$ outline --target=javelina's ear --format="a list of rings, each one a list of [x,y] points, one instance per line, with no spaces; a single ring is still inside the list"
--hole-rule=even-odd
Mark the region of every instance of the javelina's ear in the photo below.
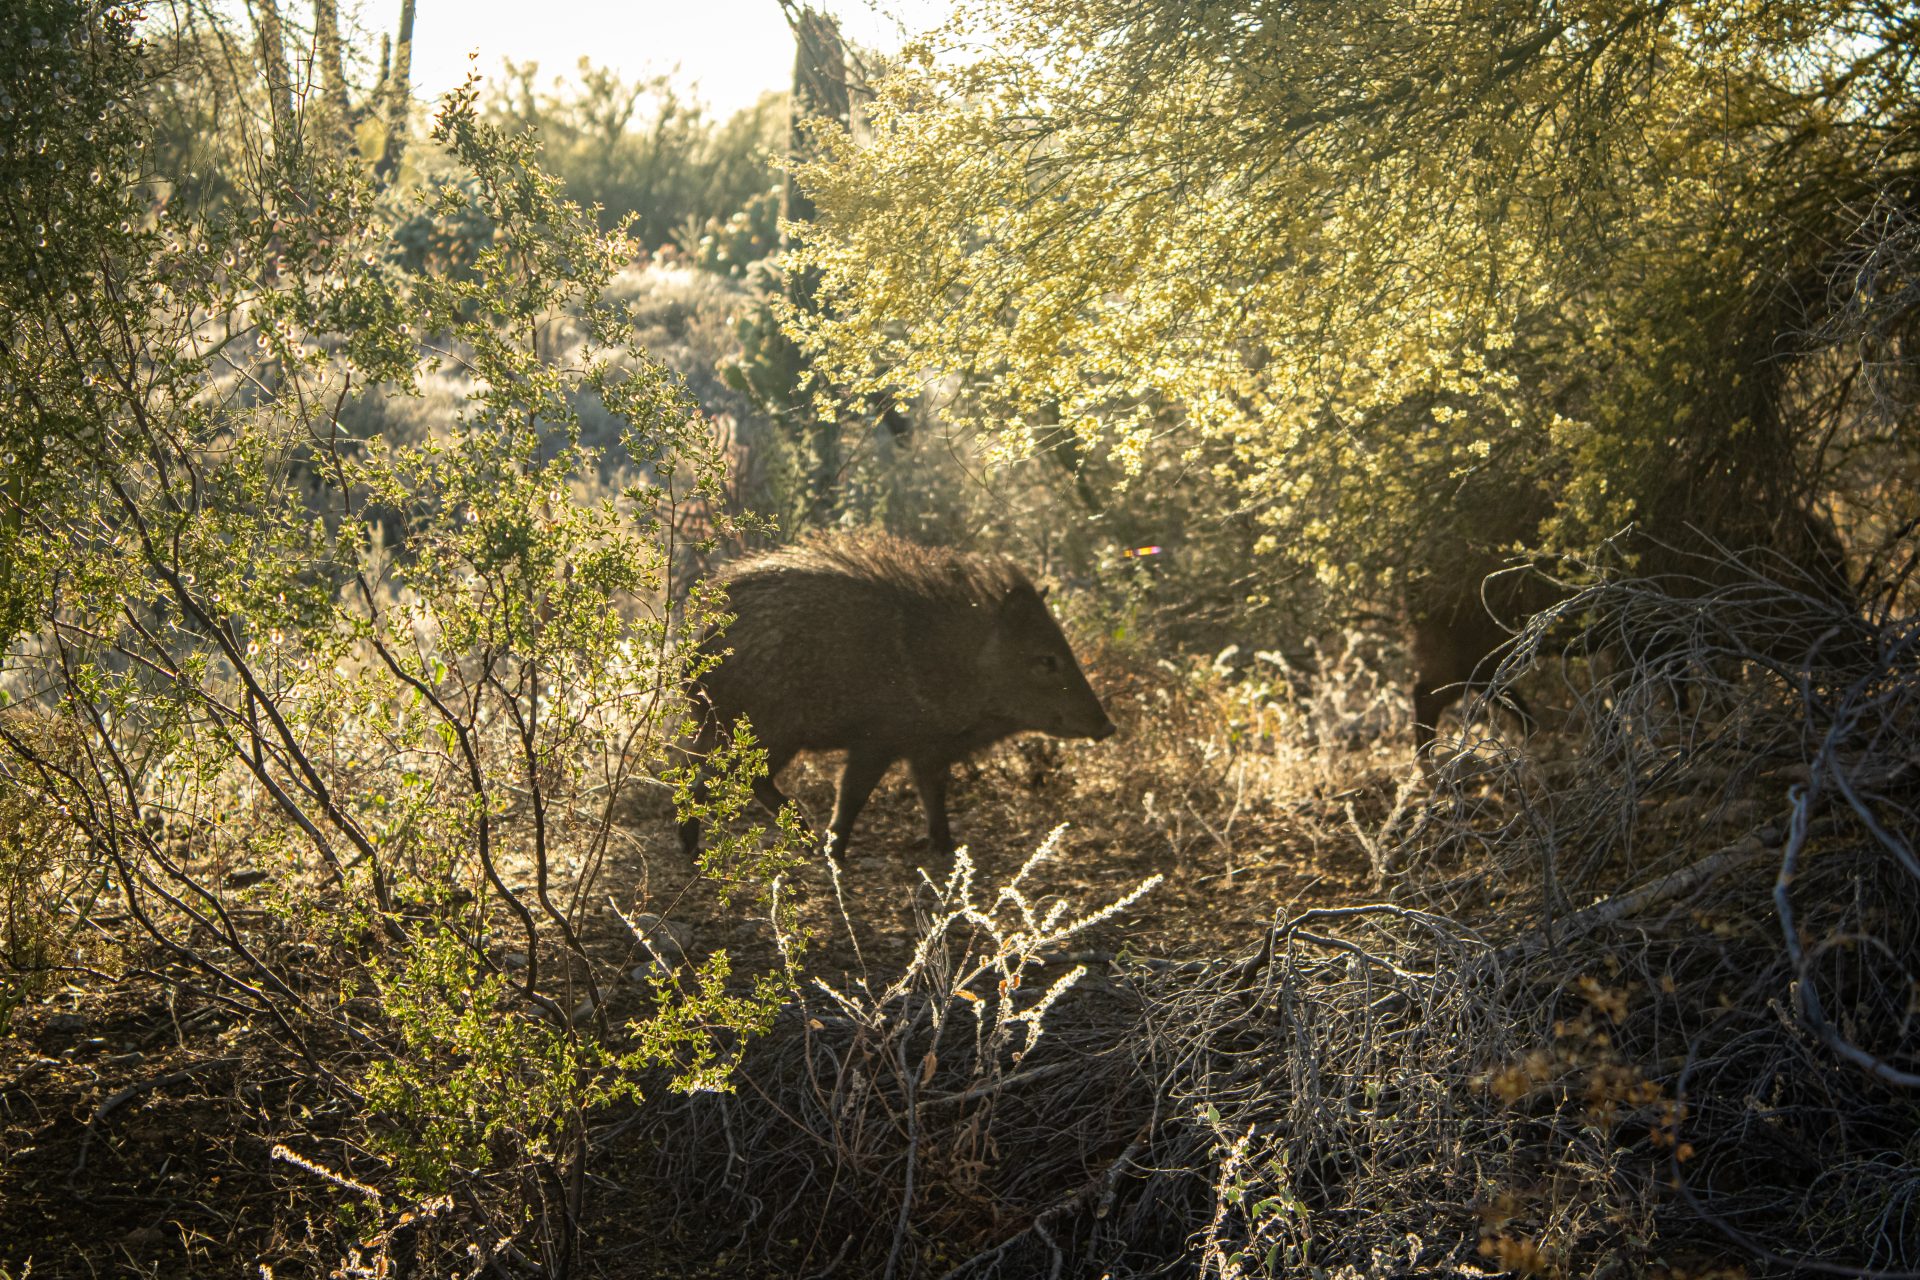
[[[1042,585],[1036,589],[1039,596],[1043,601],[1049,598],[1051,589],[1050,585]]]
[[[1035,589],[1030,583],[1018,582],[1007,589],[1001,599],[998,612],[1003,621],[1013,617],[1020,611],[1024,602],[1038,597]]]

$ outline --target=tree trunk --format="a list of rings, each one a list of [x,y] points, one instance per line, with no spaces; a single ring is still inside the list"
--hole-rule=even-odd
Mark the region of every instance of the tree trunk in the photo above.
[[[393,52],[393,64],[385,88],[386,136],[375,172],[381,182],[389,182],[397,171],[405,149],[408,119],[411,102],[410,69],[415,7],[415,0],[402,0],[399,26]]]
[[[845,49],[835,19],[807,7],[788,13],[796,38],[796,59],[793,79],[789,139],[789,161],[809,161],[819,154],[815,139],[820,129],[848,128],[851,114]],[[812,221],[816,213],[814,204],[796,184],[790,169],[783,184],[783,217],[794,222]]]
[[[315,0],[316,51],[329,130],[333,133],[342,151],[350,150],[353,144],[353,114],[344,70],[338,11],[338,0]]]
[[[258,54],[263,76],[267,84],[275,157],[282,164],[291,163],[298,145],[297,126],[293,102],[292,83],[286,56],[283,28],[276,0],[256,0],[253,12]]]
[[[782,215],[790,223],[813,221],[817,209],[793,177],[792,167],[818,155],[817,139],[822,130],[847,129],[850,117],[845,48],[835,18],[809,8],[787,9],[796,39],[796,58],[793,80],[789,135],[789,168],[783,184]],[[817,416],[808,400],[795,404],[795,415],[804,434],[808,471],[807,496],[809,521],[819,527],[831,522],[843,459],[841,423],[835,418]],[[787,294],[796,307],[809,312],[817,308],[818,279],[810,272],[789,272],[786,277]]]

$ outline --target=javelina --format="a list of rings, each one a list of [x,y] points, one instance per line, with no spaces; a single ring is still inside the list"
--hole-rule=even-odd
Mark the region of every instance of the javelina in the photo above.
[[[743,713],[767,753],[768,775],[756,784],[756,797],[772,812],[785,802],[773,780],[798,751],[845,750],[831,825],[832,849],[844,852],[855,818],[892,762],[906,759],[926,813],[930,846],[937,855],[953,850],[946,803],[950,765],[1017,732],[1037,731],[1060,737],[1103,739],[1116,732],[1038,590],[1011,561],[919,546],[890,537],[833,536],[746,560],[723,579],[734,623],[705,642],[723,658],[690,689],[702,722],[694,749],[707,752]],[[699,846],[699,823],[692,819],[681,825],[682,844],[690,853]]]
[[[1414,670],[1412,701],[1416,754],[1423,758],[1434,739],[1440,714],[1452,703],[1491,678],[1498,663],[1496,655],[1531,614],[1554,604],[1554,597],[1541,582],[1526,575],[1510,572],[1487,578],[1485,582],[1443,591],[1427,583],[1409,593],[1410,647]],[[1503,690],[1502,700],[1529,732],[1536,720],[1516,689]]]
[[[1638,557],[1637,572],[1678,597],[1704,597],[1758,575],[1775,579],[1789,591],[1803,594],[1816,615],[1823,603],[1857,613],[1860,604],[1848,570],[1845,550],[1831,523],[1809,509],[1791,509],[1776,516],[1731,522],[1714,535],[1675,519],[1657,533],[1636,533],[1619,543]],[[1409,591],[1410,645],[1415,671],[1413,698],[1415,753],[1425,757],[1441,713],[1464,694],[1487,685],[1498,665],[1498,652],[1533,615],[1562,601],[1570,592],[1539,573],[1516,570],[1488,557],[1478,565],[1485,579],[1464,575],[1432,578]],[[1750,637],[1754,653],[1793,666],[1811,663],[1804,612],[1783,611],[1774,634]],[[1684,640],[1681,636],[1652,632],[1638,637],[1640,661],[1660,661]],[[1858,635],[1827,639],[1826,661],[1857,661],[1863,652]],[[1536,721],[1516,690],[1506,688],[1499,698],[1530,730]],[[1676,691],[1684,706],[1687,695],[1683,685]]]

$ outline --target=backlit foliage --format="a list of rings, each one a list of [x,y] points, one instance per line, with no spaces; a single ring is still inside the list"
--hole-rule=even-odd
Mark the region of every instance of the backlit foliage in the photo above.
[[[1913,11],[1863,3],[1514,3],[1504,0],[1324,5],[1020,0],[980,7],[907,52],[870,106],[871,145],[843,141],[803,175],[823,216],[803,259],[822,274],[831,309],[787,319],[832,376],[857,395],[877,396],[958,374],[965,385],[951,411],[1022,455],[1069,431],[1137,470],[1156,450],[1190,448],[1195,436],[1231,445],[1213,475],[1269,528],[1265,548],[1297,555],[1337,584],[1392,576],[1420,559],[1409,547],[1542,541],[1572,547],[1663,506],[1703,519],[1707,480],[1728,508],[1797,496],[1814,422],[1781,391],[1790,358],[1811,353],[1848,242],[1914,159]],[[1821,387],[1837,387],[1855,357],[1843,352]]]
[[[0,883],[24,898],[0,930],[0,1020],[73,955],[96,898],[124,910],[131,968],[104,981],[204,983],[295,1059],[308,1085],[353,1104],[359,1139],[386,1162],[344,1176],[461,1194],[462,1211],[561,1270],[577,1245],[589,1112],[636,1093],[644,1070],[723,1088],[730,1046],[768,1018],[792,979],[785,961],[740,992],[724,951],[634,997],[622,970],[583,941],[604,896],[616,806],[641,789],[670,790],[689,635],[720,621],[712,598],[683,581],[684,507],[718,495],[724,460],[681,384],[638,345],[629,311],[605,296],[634,245],[601,229],[537,163],[535,141],[482,120],[472,81],[440,102],[430,140],[450,182],[390,185],[349,149],[234,119],[223,198],[159,202],[148,73],[165,25],[143,7],[34,0],[0,38],[0,692],[31,705],[0,715]],[[357,391],[416,397],[445,369],[462,374],[464,396],[425,439],[359,434],[341,409]],[[718,845],[707,865],[739,908],[770,907],[799,835],[791,821],[766,842],[758,829]],[[626,466],[620,488],[577,500],[613,446]],[[582,407],[622,427],[617,443],[583,439]]]

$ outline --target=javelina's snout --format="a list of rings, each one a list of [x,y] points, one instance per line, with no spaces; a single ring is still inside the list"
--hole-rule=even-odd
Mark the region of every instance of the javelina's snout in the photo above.
[[[1096,705],[1091,714],[1072,715],[1068,714],[1057,715],[1049,722],[1034,726],[1054,737],[1101,741],[1113,736],[1118,730],[1117,725]]]
[[[1040,726],[1046,733],[1063,738],[1102,741],[1117,733],[1118,728],[1091,687],[1083,683],[1079,690],[1062,690],[1065,706],[1057,710],[1051,719],[1051,723]]]

